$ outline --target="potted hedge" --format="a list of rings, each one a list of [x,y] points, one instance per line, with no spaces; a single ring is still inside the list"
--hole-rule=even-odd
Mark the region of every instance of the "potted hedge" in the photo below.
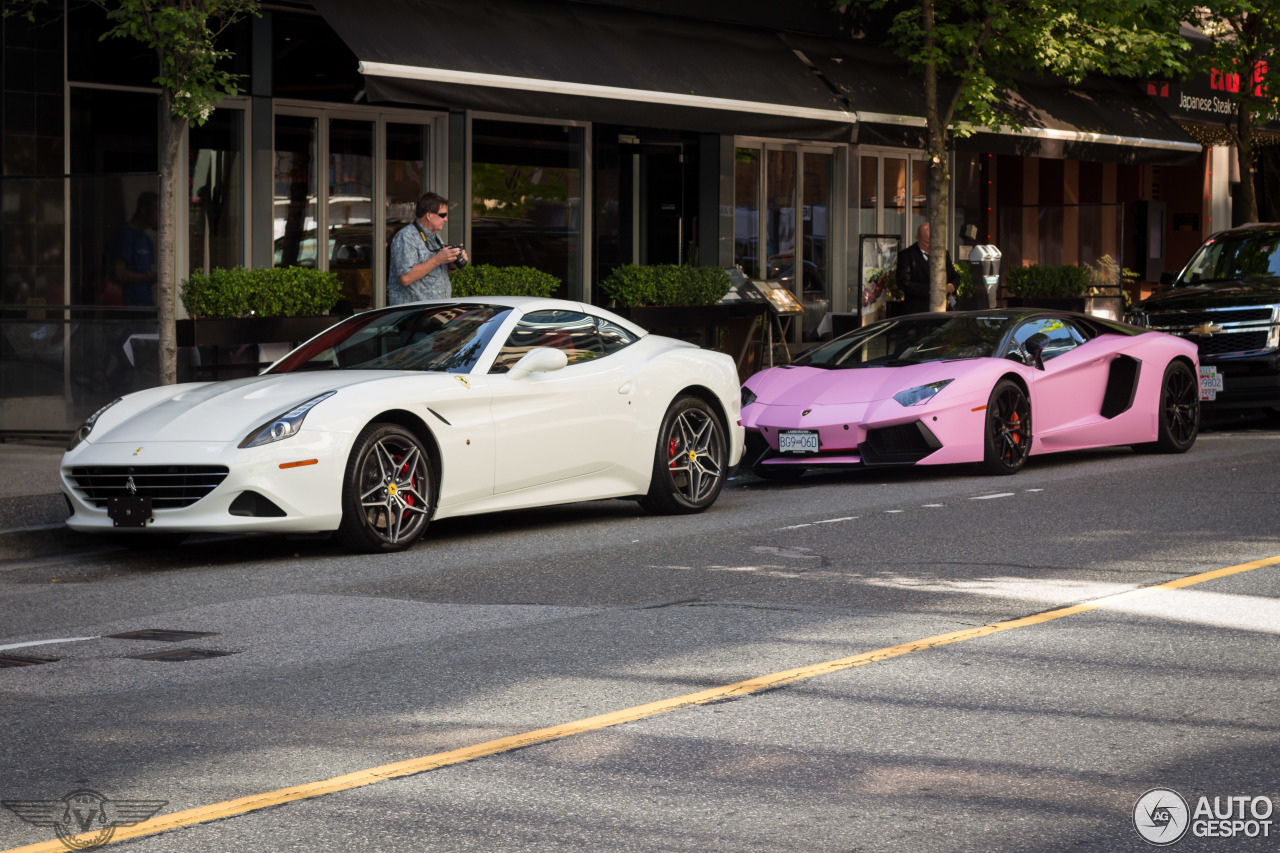
[[[1013,266],[1005,275],[1004,287],[1007,307],[1027,307],[1084,312],[1086,307],[1086,295],[1090,286],[1090,269],[1084,266],[1064,265]]]
[[[210,346],[273,343],[292,343],[306,340],[338,321],[329,314],[341,296],[341,282],[336,274],[303,267],[260,268],[213,269],[209,274],[197,273],[182,282],[181,299],[190,319],[177,321],[177,342],[179,346]]]
[[[552,297],[561,287],[562,282],[555,276],[527,266],[509,266],[501,267],[483,264],[473,264],[449,273],[453,298],[462,298],[485,296],[525,296]]]
[[[732,313],[730,305],[717,305],[733,286],[728,271],[719,267],[660,264],[656,265],[624,265],[616,268],[600,283],[599,290],[610,299],[609,308],[649,329],[724,325]]]

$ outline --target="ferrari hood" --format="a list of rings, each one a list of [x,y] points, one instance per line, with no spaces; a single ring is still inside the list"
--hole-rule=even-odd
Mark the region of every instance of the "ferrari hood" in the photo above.
[[[828,369],[801,366],[772,368],[752,377],[746,384],[762,404],[785,406],[815,406],[866,403],[889,398],[903,390],[956,376],[961,369],[955,362],[929,362],[921,364],[897,367]]]
[[[160,439],[167,441],[238,442],[250,431],[304,401],[328,391],[339,392],[320,405],[342,405],[342,389],[361,383],[403,381],[411,376],[424,384],[455,382],[450,374],[428,374],[379,371],[324,371],[267,375],[223,382],[174,386],[172,394],[158,400],[149,395],[139,404],[126,398],[106,412],[89,440],[93,444],[116,442],[137,442]]]

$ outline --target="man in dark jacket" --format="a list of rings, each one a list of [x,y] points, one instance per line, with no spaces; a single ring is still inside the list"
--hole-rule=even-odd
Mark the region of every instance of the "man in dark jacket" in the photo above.
[[[929,250],[930,226],[927,221],[918,226],[915,243],[900,252],[897,259],[896,283],[904,298],[904,313],[926,312],[930,310]],[[947,251],[944,259],[947,285],[948,305],[953,302],[952,296],[960,280]]]

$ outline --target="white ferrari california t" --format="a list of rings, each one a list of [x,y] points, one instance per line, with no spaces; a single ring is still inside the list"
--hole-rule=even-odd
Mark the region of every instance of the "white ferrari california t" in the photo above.
[[[256,377],[156,387],[120,397],[94,414],[73,435],[61,463],[61,484],[73,510],[66,525],[81,532],[129,534],[139,543],[164,534],[334,531],[348,547],[371,552],[404,550],[420,538],[432,519],[597,499],[635,497],[647,511],[668,514],[701,512],[714,503],[743,450],[738,374],[731,357],[648,332],[611,312],[577,302],[527,297],[482,297],[379,308],[352,316],[295,349]]]

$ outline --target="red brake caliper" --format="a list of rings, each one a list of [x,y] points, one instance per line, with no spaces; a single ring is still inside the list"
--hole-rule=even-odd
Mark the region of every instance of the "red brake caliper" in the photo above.
[[[669,460],[674,460],[678,451],[678,443],[675,438],[671,438],[669,441],[668,453],[669,451]]]
[[[1012,440],[1015,445],[1020,444],[1020,431],[1015,431],[1020,421],[1018,413],[1015,410],[1011,415],[1009,419],[1010,425],[1011,423]]]

